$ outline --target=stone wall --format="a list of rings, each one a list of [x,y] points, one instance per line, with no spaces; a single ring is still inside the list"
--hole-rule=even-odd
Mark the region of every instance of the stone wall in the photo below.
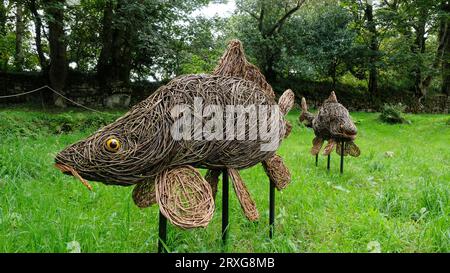
[[[443,113],[448,114],[449,112],[450,101],[450,97],[442,94],[439,95],[437,95],[431,96],[426,98],[422,103],[424,107],[425,108],[421,109],[422,112],[431,113]]]
[[[93,74],[87,74],[70,72],[65,90],[65,95],[80,104],[94,108],[103,107],[118,108],[122,107],[126,108],[146,98],[159,87],[162,83],[140,82],[135,82],[128,85],[117,84],[109,86],[109,90],[102,89]],[[447,113],[450,105],[450,98],[443,95],[432,95],[422,100],[422,105],[418,107],[410,94],[397,94],[389,90],[383,90],[383,96],[375,102],[371,101],[365,89],[339,84],[336,87],[336,93],[339,101],[351,111],[364,111],[368,112],[379,111],[384,103],[402,103],[407,105],[407,111],[413,112],[440,113]],[[8,73],[0,72],[0,96],[22,93],[35,89],[48,84],[47,78],[38,73]],[[324,99],[328,97],[331,89],[328,83],[306,82],[293,82],[286,81],[273,85],[279,95],[287,88],[291,88],[296,94],[296,101],[300,102],[301,97],[306,97],[308,104],[311,108],[316,108],[322,104]],[[9,103],[23,103],[30,102],[39,104],[44,100],[51,101],[52,92],[48,90],[24,96],[0,100],[0,104]]]
[[[65,96],[78,103],[90,107],[108,107],[112,108],[123,107],[127,107],[147,97],[159,87],[160,83],[142,82],[136,82],[129,85],[118,84],[109,86],[108,90],[102,89],[94,74],[87,74],[70,72],[64,92]],[[46,77],[39,73],[8,73],[0,72],[0,96],[23,93],[32,90],[48,84]],[[7,103],[40,103],[51,100],[52,92],[45,88],[44,90],[34,93],[28,95],[0,100],[0,104]]]
[[[422,113],[445,114],[449,114],[450,98],[444,95],[432,95],[425,98],[421,101],[421,105],[417,105],[417,102],[410,99],[411,98],[387,97],[383,98],[374,103],[369,100],[368,97],[362,96],[359,98],[349,98],[337,92],[336,92],[338,100],[341,103],[350,111],[373,112],[379,112],[385,103],[392,104],[402,103],[402,104],[406,105],[406,112],[415,113]],[[299,103],[302,96],[304,96],[307,100],[308,107],[316,109],[323,104],[323,102],[327,97],[326,95],[322,96],[313,96],[313,97],[306,95],[296,93],[296,102]]]
[[[336,93],[338,101],[340,102],[351,111],[376,112],[381,110],[383,105],[387,103],[394,104],[401,103],[406,105],[406,111],[415,113],[419,112],[426,113],[449,113],[450,97],[440,94],[431,94],[422,100],[419,106],[413,94],[407,91],[401,92],[394,90],[387,86],[380,86],[380,95],[374,100],[371,99],[366,87],[362,86],[352,86],[338,83],[334,89]],[[329,95],[333,89],[330,83],[326,82],[312,82],[304,81],[287,80],[273,84],[276,93],[280,94],[285,90],[289,88],[293,90],[296,95],[296,102],[299,103],[302,97],[305,97],[310,108],[318,108]]]

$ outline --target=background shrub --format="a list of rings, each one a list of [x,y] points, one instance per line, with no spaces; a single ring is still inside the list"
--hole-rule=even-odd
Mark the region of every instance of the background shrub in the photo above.
[[[406,123],[407,121],[404,117],[404,113],[406,106],[400,103],[398,104],[384,104],[381,111],[380,116],[380,120],[386,123],[393,124]]]

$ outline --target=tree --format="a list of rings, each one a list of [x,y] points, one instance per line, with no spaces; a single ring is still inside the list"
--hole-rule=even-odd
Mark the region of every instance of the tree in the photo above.
[[[79,5],[67,6],[65,15],[66,19],[66,28],[71,30],[66,36],[67,44],[67,58],[71,68],[78,71],[86,73],[93,73],[95,70],[102,46],[101,32],[102,28],[102,22],[104,6],[104,1],[81,1]]]
[[[235,2],[239,13],[247,15],[250,18],[243,18],[239,27],[242,32],[245,36],[244,41],[252,47],[265,76],[269,82],[273,82],[276,78],[275,66],[282,53],[282,46],[280,43],[280,33],[284,28],[286,23],[304,4],[306,0],[285,0],[281,1],[275,0],[239,0]]]
[[[59,92],[63,92],[65,85],[68,71],[68,67],[66,51],[66,47],[64,27],[64,8],[65,0],[45,0],[45,8],[49,32],[49,45],[50,57],[49,78],[51,86]],[[64,99],[56,94],[54,94],[54,104],[63,108],[66,105]]]
[[[6,30],[7,14],[7,8],[5,4],[5,1],[0,1],[0,35],[4,36],[5,34],[6,36],[7,28]]]
[[[211,73],[214,69],[216,65],[227,45],[227,41],[231,39],[226,33],[222,31],[226,26],[226,19],[215,17],[210,19],[199,17],[191,20],[189,24],[180,30],[181,31],[178,42],[173,44],[173,50],[176,56],[173,70],[175,75],[198,73]]]
[[[354,48],[354,41],[356,33],[349,28],[349,24],[351,21],[351,15],[344,9],[336,5],[324,5],[315,8],[315,11],[303,16],[305,20],[293,23],[297,25],[301,22],[304,32],[302,46],[301,50],[305,53],[305,57],[321,74],[332,79],[332,88],[335,89],[338,78],[348,71],[347,62]],[[296,53],[301,55],[301,52]]]
[[[437,24],[436,15],[438,7],[438,3],[434,1],[422,0],[389,1],[385,0],[383,3],[383,7],[389,10],[394,15],[388,18],[394,22],[393,28],[404,37],[409,44],[411,56],[414,60],[411,71],[414,83],[412,88],[415,96],[419,103],[426,96],[433,77],[436,73],[439,65],[436,56],[438,50],[428,50],[427,45],[427,40],[432,36]]]
[[[184,27],[178,22],[181,17],[187,18],[189,13],[210,1],[204,0],[194,0],[184,1],[180,0],[168,1],[140,1],[120,0],[116,1],[108,0],[104,2],[103,13],[102,45],[97,67],[97,75],[106,87],[108,83],[119,84],[129,82],[132,70],[136,75],[149,74],[155,77],[161,72],[155,71],[161,68],[170,68],[173,72],[176,55],[174,49],[184,34],[178,30]]]
[[[368,91],[372,99],[381,95],[379,91],[379,70],[384,65],[383,56],[385,52],[380,50],[380,46],[385,40],[389,38],[392,33],[392,13],[385,14],[388,9],[383,9],[389,2],[378,1],[376,6],[372,0],[345,0],[340,4],[352,13],[353,18],[353,22],[349,27],[355,30],[358,34],[355,41],[359,46],[359,51],[356,57],[354,65],[351,70],[352,74],[358,78],[360,78],[362,72],[367,73],[367,85]]]
[[[24,64],[24,62],[23,41],[25,29],[25,22],[23,4],[20,0],[15,3],[16,7],[15,11],[15,50],[14,61],[15,69],[20,72],[23,68]]]
[[[441,73],[442,81],[441,92],[449,97],[450,93],[450,1],[442,1],[440,7],[440,13],[441,11],[440,17],[439,40],[439,44],[438,55],[440,59],[441,63]]]
[[[115,14],[122,20],[124,20],[126,8],[126,1],[117,1],[109,0],[105,2],[103,14],[103,19],[102,23],[103,27],[102,34],[102,46],[97,68],[98,77],[104,84],[112,82],[123,82],[128,83],[129,79],[129,75],[131,68],[131,54],[130,43],[131,36],[135,30],[134,25],[123,21],[121,25],[114,22]],[[138,2],[136,5],[140,5]]]
[[[27,6],[30,11],[31,12],[35,28],[34,30],[35,34],[35,40],[36,50],[38,55],[40,67],[43,72],[44,70],[44,72],[48,70],[48,62],[44,54],[44,51],[42,41],[42,28],[43,30],[42,20],[41,16],[38,11],[39,3],[37,3],[37,0],[28,0],[27,2]]]
[[[8,25],[8,14],[11,9],[12,4],[10,1],[8,4],[1,0],[0,5],[0,71],[8,71],[8,62],[10,58],[14,51],[14,41],[9,32]]]
[[[377,67],[379,46],[378,39],[378,33],[376,25],[376,22],[374,18],[373,7],[372,1],[366,0],[365,9],[365,15],[367,22],[367,28],[370,34],[369,43],[370,54],[369,65],[369,73],[368,86],[368,90],[371,95],[374,95],[378,93],[378,74]]]

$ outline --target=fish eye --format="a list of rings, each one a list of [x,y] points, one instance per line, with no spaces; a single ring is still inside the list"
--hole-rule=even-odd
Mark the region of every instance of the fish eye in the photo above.
[[[120,146],[120,141],[118,139],[114,138],[109,138],[106,142],[106,149],[111,152],[117,152],[119,150]]]

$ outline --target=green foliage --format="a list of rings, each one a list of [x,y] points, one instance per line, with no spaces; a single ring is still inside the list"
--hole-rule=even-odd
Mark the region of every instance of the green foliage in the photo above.
[[[226,23],[224,19],[216,17],[209,19],[198,17],[191,20],[189,27],[184,30],[185,37],[177,52],[178,56],[177,59],[178,64],[174,71],[175,75],[197,73],[211,73],[217,64],[227,45],[227,38],[223,32],[215,33],[216,30],[224,28]]]
[[[442,64],[449,55],[447,43],[441,39],[448,30],[444,29],[450,17],[444,1],[414,0],[396,1],[322,0],[318,1],[278,0],[236,0],[236,12],[227,18],[207,18],[200,16],[196,17],[191,13],[210,3],[219,3],[224,1],[194,0],[153,1],[111,0],[82,0],[74,5],[59,1],[4,1],[0,5],[0,71],[14,71],[15,38],[15,5],[24,4],[25,31],[23,38],[24,71],[36,71],[41,70],[37,56],[35,22],[30,3],[36,3],[37,11],[42,22],[42,46],[44,59],[49,57],[48,38],[48,24],[54,20],[48,13],[49,7],[64,9],[64,38],[67,45],[67,61],[74,70],[95,73],[99,68],[100,53],[109,49],[111,54],[106,56],[100,67],[111,65],[117,69],[107,75],[120,81],[153,79],[165,81],[181,74],[211,72],[226,46],[228,40],[238,38],[243,41],[248,59],[259,67],[271,83],[293,80],[319,82],[330,81],[334,89],[340,83],[350,84],[355,87],[375,88],[373,84],[368,84],[369,75],[376,75],[376,88],[380,94],[374,94],[374,101],[381,99],[387,94],[403,95],[417,99],[425,95],[447,90],[444,78],[448,74]],[[104,22],[108,3],[112,6],[112,20]],[[112,28],[111,37],[103,37],[104,26]],[[373,19],[369,21],[367,12],[369,2]],[[44,60],[44,65],[52,60]]]
[[[48,23],[54,20],[47,11],[50,7],[56,9],[64,9],[65,40],[67,47],[67,54],[68,62],[74,70],[85,72],[95,72],[102,47],[102,36],[104,9],[108,3],[112,3],[115,8],[111,28],[123,32],[112,38],[118,43],[122,43],[122,52],[131,54],[131,77],[135,79],[145,79],[152,77],[159,80],[172,77],[180,72],[181,63],[190,61],[186,56],[196,52],[188,50],[195,39],[199,40],[207,37],[201,33],[204,29],[197,35],[198,20],[190,16],[191,12],[207,4],[210,0],[142,1],[118,0],[80,0],[79,4],[71,5],[53,1],[41,1],[37,0],[36,5],[44,25],[42,41],[45,56],[49,54],[47,37],[45,35]],[[7,19],[7,35],[0,33],[0,70],[7,70],[15,51],[14,17]],[[26,63],[25,70],[38,70],[38,60],[34,45],[34,33],[27,31],[23,43]],[[33,16],[26,4],[26,30],[32,29],[31,23]],[[201,23],[209,28],[209,35],[213,35],[211,29],[215,24],[207,20]],[[203,47],[197,47],[203,43],[196,43],[196,48],[204,51],[209,45],[206,39]],[[6,7],[0,5],[0,16]],[[7,12],[11,12],[11,3]],[[180,18],[185,18],[181,25]]]
[[[68,63],[76,63],[76,70],[85,72],[92,71],[95,67],[100,54],[101,46],[100,32],[102,28],[102,9],[105,1],[81,0],[80,5],[68,6],[66,14],[67,19],[66,21],[68,26],[71,30],[69,35],[67,35],[67,41],[68,49],[67,53],[68,57]]]
[[[295,15],[302,6],[303,1],[283,0],[284,1],[272,0],[259,0],[255,1],[247,0],[236,1],[237,12],[230,22],[231,33],[243,41],[247,52],[251,59],[258,65],[269,80],[274,80],[276,73],[280,74],[280,62],[283,52],[287,50],[287,43],[291,37],[284,33],[288,23]]]
[[[174,1],[159,1],[155,3],[154,1],[124,1],[116,13],[113,20],[114,27],[125,30],[127,37],[127,44],[131,49],[133,62],[132,73],[136,75],[134,78],[142,79],[150,76],[157,80],[162,80],[170,78],[179,73],[182,58],[187,50],[197,37],[196,32],[199,22],[194,18],[188,15],[194,10],[201,7],[209,2],[208,0],[191,0],[187,1],[179,0]],[[180,18],[184,18],[182,23],[180,23]],[[205,25],[210,22],[204,22]]]
[[[348,26],[351,21],[351,14],[341,7],[334,5],[323,5],[300,13],[299,16],[292,20],[289,24],[291,32],[297,32],[297,38],[290,43],[296,43],[291,46],[296,49],[293,57],[291,51],[287,52],[286,59],[297,58],[303,58],[308,64],[309,69],[315,69],[316,80],[320,80],[324,78],[336,79],[348,71],[348,62],[351,58],[354,51],[354,41],[356,33]],[[303,69],[293,65],[289,65],[285,69],[294,71]]]
[[[21,0],[19,1],[10,1],[0,4],[0,71],[34,71],[38,69],[38,59],[34,51],[33,44],[33,35],[29,11],[25,8],[22,16],[22,20],[24,24],[24,31],[22,34],[22,53],[24,60],[21,68],[14,67],[14,58],[16,49],[15,16],[15,10],[17,5],[22,5],[22,8],[26,2]]]
[[[6,34],[8,35],[0,35],[0,71],[7,71],[12,64],[12,59],[14,54],[15,46],[15,36],[11,33]]]
[[[279,152],[292,173],[292,182],[283,192],[277,192],[275,236],[272,240],[265,240],[268,236],[268,179],[260,165],[240,172],[261,214],[259,222],[252,223],[245,219],[234,193],[230,188],[230,231],[225,252],[365,252],[376,250],[384,253],[401,252],[450,252],[449,226],[450,196],[448,184],[450,180],[448,138],[450,127],[446,125],[447,115],[412,115],[407,118],[414,120],[414,126],[388,125],[379,122],[375,113],[350,113],[354,119],[359,120],[357,144],[362,148],[361,157],[345,159],[344,175],[339,175],[339,156],[331,155],[331,172],[326,172],[326,157],[319,157],[319,167],[315,167],[314,159],[309,152],[314,135],[311,129],[297,125],[299,111],[291,111],[287,118],[294,125],[290,137],[284,140]],[[77,180],[61,173],[53,167],[55,154],[66,146],[87,136],[98,128],[96,124],[91,127],[62,134],[49,134],[46,128],[34,127],[35,138],[27,138],[12,133],[6,138],[2,127],[0,139],[0,252],[67,252],[75,250],[73,245],[80,245],[80,252],[156,252],[159,206],[141,210],[134,205],[131,197],[132,187],[107,186],[93,182],[94,191],[90,192]],[[222,252],[221,231],[221,190],[216,197],[215,215],[206,229],[182,230],[168,225],[168,247],[171,252]],[[18,109],[6,111],[1,109],[0,124],[14,120],[19,127],[35,119],[53,119],[54,113],[43,113]],[[111,115],[99,115],[88,112],[73,112],[85,120],[102,119],[109,120]],[[383,155],[387,151],[392,151],[394,155],[391,159]],[[58,118],[63,122],[72,119],[64,115]]]
[[[392,124],[401,123],[405,123],[407,122],[403,115],[404,112],[406,108],[406,106],[400,103],[398,104],[384,104],[379,117],[381,121]]]

